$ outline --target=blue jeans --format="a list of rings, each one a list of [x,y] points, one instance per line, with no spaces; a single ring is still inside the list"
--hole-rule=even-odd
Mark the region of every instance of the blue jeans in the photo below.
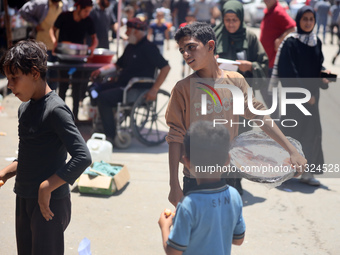
[[[326,32],[327,28],[327,19],[319,19],[321,18],[317,19],[317,35],[318,35],[321,24],[323,27],[323,42],[325,43]]]

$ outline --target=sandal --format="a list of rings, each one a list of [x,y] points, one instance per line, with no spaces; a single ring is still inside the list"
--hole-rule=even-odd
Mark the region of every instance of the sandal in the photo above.
[[[313,186],[319,186],[321,185],[320,181],[316,180],[318,179],[312,178],[302,178],[301,177],[300,182],[303,183]]]

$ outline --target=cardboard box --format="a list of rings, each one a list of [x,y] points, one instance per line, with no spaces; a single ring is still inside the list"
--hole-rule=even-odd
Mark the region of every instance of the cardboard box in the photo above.
[[[122,189],[129,180],[130,176],[126,166],[125,165],[115,164],[110,163],[111,165],[116,166],[121,166],[122,168],[116,175],[112,177],[100,175],[96,176],[91,176],[87,174],[82,174],[79,179],[78,188],[80,193],[92,194],[107,195],[111,195],[118,190]]]

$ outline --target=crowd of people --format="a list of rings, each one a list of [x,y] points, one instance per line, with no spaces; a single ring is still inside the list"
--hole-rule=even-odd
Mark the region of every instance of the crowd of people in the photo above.
[[[173,87],[165,118],[169,128],[168,132],[170,185],[169,200],[177,209],[175,218],[162,214],[159,221],[165,251],[170,254],[182,254],[185,250],[190,254],[206,253],[221,254],[230,254],[231,244],[242,245],[245,232],[241,197],[243,191],[240,177],[217,175],[212,176],[200,175],[193,171],[195,165],[229,164],[229,143],[239,134],[251,130],[252,126],[228,125],[213,129],[209,124],[213,117],[228,119],[240,124],[245,119],[261,119],[265,124],[259,127],[289,153],[291,164],[296,168],[301,182],[318,187],[320,183],[308,169],[308,164],[314,164],[321,174],[324,161],[321,143],[322,135],[319,108],[320,89],[327,89],[329,80],[322,78],[321,73],[330,73],[323,65],[322,42],[318,37],[319,27],[325,23],[320,17],[322,8],[327,5],[332,11],[326,14],[338,15],[339,11],[326,2],[303,7],[299,10],[294,21],[276,0],[264,0],[266,5],[265,14],[260,26],[261,34],[259,38],[249,30],[244,22],[244,12],[242,3],[235,0],[227,1],[220,6],[211,1],[199,0],[192,7],[185,1],[179,0],[173,2],[171,6],[176,31],[174,38],[185,62],[194,72],[178,82]],[[9,166],[0,171],[0,181],[4,182],[16,175],[15,190],[17,197],[17,234],[18,254],[23,254],[28,246],[34,254],[62,254],[64,247],[63,233],[70,220],[70,202],[68,184],[72,184],[90,163],[90,154],[75,124],[78,116],[79,102],[84,96],[88,83],[72,83],[73,115],[64,102],[69,83],[63,81],[58,84],[47,84],[46,77],[57,75],[47,70],[47,61],[55,61],[53,54],[59,43],[66,42],[85,44],[88,36],[91,55],[97,47],[109,48],[109,31],[115,32],[117,22],[114,9],[108,0],[99,0],[94,7],[92,0],[76,0],[74,10],[66,11],[64,2],[60,0],[32,0],[24,5],[20,11],[23,17],[34,24],[37,32],[36,40],[22,41],[7,51],[1,59],[0,71],[8,78],[8,87],[23,102],[19,110],[19,156]],[[92,80],[109,72],[115,72],[116,76],[112,81],[94,85],[97,95],[95,99],[100,114],[107,139],[113,142],[116,134],[113,110],[122,99],[124,88],[132,77],[141,76],[155,78],[154,84],[137,84],[139,89],[146,91],[146,101],[155,101],[159,89],[166,79],[170,69],[168,61],[163,57],[164,41],[170,39],[170,30],[165,21],[166,11],[161,8],[156,9],[155,23],[149,21],[152,16],[151,6],[139,6],[134,1],[123,9],[128,18],[120,24],[125,27],[126,44],[123,53],[116,62],[104,66],[88,75]],[[311,115],[305,115],[294,105],[288,105],[284,116],[277,111],[271,115],[258,116],[247,106],[242,116],[234,115],[231,109],[208,116],[190,109],[201,102],[201,93],[192,93],[190,84],[193,79],[208,79],[235,86],[243,92],[245,107],[247,98],[251,97],[252,109],[259,110],[269,109],[275,100],[269,91],[281,82],[282,87],[302,88],[310,92],[311,98],[302,105]],[[237,72],[222,70],[217,61],[217,57],[239,62]],[[227,198],[229,202],[223,203],[223,214],[207,206],[207,200]],[[297,125],[293,128],[276,125],[274,119],[296,119]],[[293,137],[301,143],[305,156],[301,155],[285,136]],[[252,95],[247,95],[249,87],[261,92],[264,102],[260,102]],[[231,102],[232,96],[229,90],[217,88],[218,95]],[[178,175],[180,163],[183,163],[183,187],[181,187]],[[289,99],[301,99],[299,93],[291,93]],[[53,147],[53,151],[41,149],[47,144]],[[58,74],[63,77],[69,77],[66,71]],[[74,77],[83,76],[82,72],[76,71]],[[331,29],[339,27],[333,21]],[[66,163],[66,153],[72,156]],[[204,231],[210,225],[212,232]],[[38,205],[40,210],[30,210]],[[223,238],[215,238],[218,232]],[[59,96],[52,89],[58,89]],[[213,213],[217,217],[207,217]],[[326,31],[324,26],[323,43]],[[317,24],[317,33],[313,31]],[[225,233],[220,229],[229,229]],[[46,242],[41,241],[42,236]]]

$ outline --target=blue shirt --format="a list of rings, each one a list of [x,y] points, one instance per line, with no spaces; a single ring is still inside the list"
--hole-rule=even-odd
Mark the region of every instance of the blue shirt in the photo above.
[[[155,23],[154,23],[150,25],[150,27],[153,31],[153,43],[157,45],[162,45],[164,44],[165,36],[165,31],[167,30],[167,26],[164,24],[163,24],[160,26],[159,26]]]
[[[340,9],[340,5],[334,4],[336,5],[331,6],[330,11],[332,15],[331,14],[331,19],[333,24],[337,23],[338,17],[339,17]]]
[[[314,9],[315,7],[317,19],[322,23],[326,23],[327,21],[328,13],[330,9],[331,6],[329,2],[321,1],[320,1],[316,3]]]
[[[224,182],[220,182],[212,185],[200,185],[198,190],[189,192],[178,205],[176,210],[176,214],[173,220],[173,228],[170,233],[167,244],[173,248],[185,252],[182,254],[193,254],[197,255],[216,254],[222,255],[231,253],[232,239],[243,239],[245,231],[245,223],[242,214],[242,200],[236,189],[224,184]]]

